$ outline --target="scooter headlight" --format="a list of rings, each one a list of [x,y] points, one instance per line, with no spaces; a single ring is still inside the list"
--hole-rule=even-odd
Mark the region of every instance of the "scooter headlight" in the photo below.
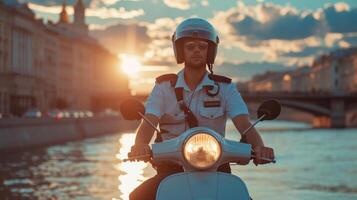
[[[187,139],[183,147],[183,153],[184,157],[189,164],[194,167],[200,169],[206,169],[211,167],[217,162],[220,157],[221,153],[221,148],[220,144],[217,140],[216,138],[209,134],[205,133],[198,133],[191,136],[191,137]]]

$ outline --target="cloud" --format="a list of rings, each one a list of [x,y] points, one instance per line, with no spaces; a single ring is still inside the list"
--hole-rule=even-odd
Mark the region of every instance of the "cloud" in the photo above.
[[[267,71],[283,71],[290,70],[296,68],[296,66],[288,66],[283,64],[267,62],[249,62],[237,64],[226,62],[218,66],[217,66],[213,69],[216,74],[224,75],[229,77],[234,78],[235,81],[246,81],[252,78],[255,74],[259,74],[264,72]]]
[[[338,47],[345,48],[351,46],[355,43],[354,37],[347,37],[346,33],[357,33],[357,23],[353,23],[357,17],[357,9],[350,9],[348,5],[344,3],[340,3],[329,5],[314,11],[300,11],[290,6],[281,6],[270,3],[264,3],[248,6],[241,2],[238,2],[237,6],[224,11],[215,13],[215,17],[210,20],[218,30],[221,37],[221,45],[225,48],[232,48],[237,47],[248,52],[262,52],[264,55],[264,59],[271,61],[275,61],[283,56],[299,56],[306,55],[306,60],[311,60],[311,55],[307,53],[319,53],[320,50]]]
[[[44,5],[49,6],[58,5],[62,5],[63,1],[64,0],[17,0],[20,3],[32,3]],[[72,1],[69,1],[67,0],[67,4],[72,3]],[[15,0],[11,0],[14,1],[15,1]]]
[[[121,0],[100,0],[104,3],[103,4],[107,5],[111,5],[115,4]]]
[[[317,35],[322,26],[312,15],[309,15],[302,17],[290,14],[288,14],[277,18],[273,21],[262,23],[249,16],[245,16],[241,21],[232,21],[231,23],[238,35],[247,36],[248,39],[267,40],[271,39],[290,40],[302,39],[313,35]]]
[[[94,8],[104,6],[111,6],[116,4],[121,1],[129,1],[134,2],[141,1],[143,0],[90,0],[89,6],[90,8]]]
[[[172,35],[175,30],[176,26],[184,19],[182,18],[178,18],[174,19],[170,18],[157,18],[153,23],[147,24],[147,26],[149,30],[149,34],[151,38],[160,39],[170,39]]]
[[[325,37],[325,45],[316,46],[310,47],[306,47],[299,51],[293,51],[286,53],[281,54],[280,56],[282,57],[286,57],[293,58],[288,61],[288,62],[295,65],[302,65],[312,63],[313,59],[318,56],[325,54],[328,54],[329,52],[343,48],[349,48],[355,46],[357,46],[357,33],[350,34],[332,33],[328,33]]]
[[[115,4],[116,3],[120,1],[121,0],[102,0],[103,3],[109,5]]]
[[[151,42],[148,46],[148,50],[145,54],[145,59],[154,62],[161,63],[159,62],[166,63],[170,63],[175,64],[173,49],[171,39],[172,34],[174,33],[175,29],[180,22],[183,21],[183,17],[179,17],[174,19],[168,18],[161,18],[157,19],[152,23],[147,23],[146,25],[148,29],[148,34],[151,39]]]
[[[104,6],[108,6],[113,5],[120,1],[121,0],[91,0],[89,4],[89,8],[94,8]]]
[[[344,3],[339,3],[337,4],[328,6],[328,7],[323,10],[326,22],[329,28],[329,32],[338,33],[346,33],[357,32],[357,25],[356,21],[357,17],[357,9],[355,8],[351,10],[350,10],[348,5]]]
[[[357,46],[357,33],[352,33],[354,34],[344,34],[343,39],[343,41],[347,42],[347,44],[348,42],[350,46]]]
[[[111,51],[116,54],[122,53],[126,53],[143,54],[147,50],[147,46],[151,40],[147,34],[147,27],[136,24],[115,24],[117,25],[110,26],[103,30],[91,30],[90,33],[92,36],[96,38],[105,46]]]
[[[294,52],[289,52],[282,55],[282,56],[291,57],[299,57],[297,58],[307,57],[311,56],[311,55],[322,54],[327,51],[329,50],[329,49],[325,47],[320,47],[321,46],[317,47],[308,47],[303,50],[304,51]]]
[[[183,10],[186,10],[190,8],[191,6],[189,2],[189,0],[164,0],[163,2],[169,7],[175,8]]]
[[[209,1],[207,0],[202,0],[201,3],[202,6],[208,6],[209,5]]]
[[[145,13],[143,9],[130,10],[126,10],[124,7],[116,8],[100,7],[96,7],[98,8],[87,8],[86,11],[86,16],[89,17],[97,17],[103,19],[129,19],[137,17],[143,15]],[[43,5],[33,3],[29,3],[29,8],[35,11],[43,13],[52,14],[59,14],[62,9],[62,6],[60,5],[45,6]],[[71,6],[67,6],[66,9],[68,14],[71,15],[75,12],[73,12],[73,7]]]
[[[32,3],[28,3],[29,8],[37,12],[39,12],[51,14],[58,14],[60,13],[62,9],[62,5],[55,5],[49,6],[38,4]],[[73,12],[73,7],[67,7],[66,10],[69,15],[71,15],[75,12]]]
[[[88,9],[86,12],[86,14],[89,18],[89,16],[96,17],[104,19],[112,18],[111,19],[115,18],[122,19],[129,19],[137,17],[143,15],[145,13],[143,9],[129,10],[131,11],[126,10],[124,7],[116,8],[110,8],[103,7],[99,8],[93,9]]]
[[[116,21],[112,22],[111,22],[104,24],[100,23],[102,24],[95,24],[93,23],[88,25],[89,27],[89,31],[95,31],[104,30],[112,26],[114,26],[118,24],[118,22],[114,22]]]
[[[187,10],[191,8],[200,7],[202,6],[205,7],[209,6],[209,1],[207,0],[163,0],[164,4],[169,7],[178,9],[183,10]]]
[[[283,7],[269,3],[265,3],[254,6],[246,6],[243,4],[238,4],[238,6],[230,11],[230,13],[225,20],[231,27],[232,33],[255,40],[268,40],[272,39],[287,40],[294,40],[303,39],[314,35],[318,35],[323,27],[323,24],[314,17],[312,13],[300,13],[293,8],[289,7]]]

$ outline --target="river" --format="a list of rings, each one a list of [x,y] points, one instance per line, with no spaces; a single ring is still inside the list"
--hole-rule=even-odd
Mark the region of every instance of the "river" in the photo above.
[[[110,136],[88,139],[81,141],[70,142],[60,145],[30,150],[23,152],[1,155],[0,166],[0,199],[85,199],[112,200],[127,199],[130,191],[142,182],[154,174],[154,170],[144,162],[122,162],[134,141],[135,135],[131,133],[118,133]],[[310,200],[322,199],[327,200],[357,200],[357,129],[311,129],[305,124],[280,121],[273,122],[264,122],[258,126],[266,145],[273,147],[276,155],[277,163],[273,164],[258,166],[251,164],[247,166],[232,166],[233,173],[239,175],[246,183],[253,199]],[[238,141],[239,137],[232,124],[227,123],[227,138]]]

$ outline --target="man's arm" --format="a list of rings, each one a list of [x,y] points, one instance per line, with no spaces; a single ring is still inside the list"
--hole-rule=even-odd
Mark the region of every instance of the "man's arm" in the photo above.
[[[142,121],[138,128],[135,140],[135,144],[131,147],[131,151],[127,154],[129,158],[134,158],[137,160],[141,160],[147,162],[150,158],[148,157],[136,159],[135,157],[142,156],[150,155],[151,154],[151,150],[149,144],[152,138],[155,131],[155,129],[149,124],[143,120]],[[158,117],[152,114],[145,114],[145,116],[153,125],[157,126],[157,125],[159,121]]]
[[[136,131],[137,133],[135,141],[135,143],[131,148],[131,152],[129,152],[128,156],[131,157],[136,157],[138,156],[150,154],[151,151],[149,145],[155,131],[155,129],[148,123],[143,120],[139,126],[138,130]],[[156,83],[153,89],[146,102],[145,111],[145,116],[155,127],[158,125],[159,121],[159,116],[161,116],[163,109],[164,102],[163,101],[164,98],[162,88],[157,84]]]
[[[156,128],[159,122],[159,119],[163,112],[163,107],[164,103],[163,101],[164,97],[164,93],[162,88],[163,87],[156,83],[153,89],[146,102],[145,109],[145,116]],[[139,126],[136,137],[135,141],[135,145],[138,144],[149,144],[155,131],[155,129],[148,123],[143,120]]]
[[[143,120],[142,121],[137,131],[135,142],[136,146],[138,144],[149,144],[154,134],[155,130],[152,126]],[[159,118],[156,116],[152,114],[145,114],[145,116],[155,127],[157,126],[159,122]]]
[[[269,161],[263,160],[259,158],[263,158],[274,159],[274,152],[272,148],[266,147],[265,147],[262,139],[260,135],[254,127],[247,132],[245,136],[246,138],[246,142],[252,145],[256,158],[255,157],[254,162],[257,166],[257,164],[262,164],[269,163]],[[233,122],[238,131],[242,134],[247,128],[251,126],[251,123],[249,119],[248,115],[238,115],[232,119]]]

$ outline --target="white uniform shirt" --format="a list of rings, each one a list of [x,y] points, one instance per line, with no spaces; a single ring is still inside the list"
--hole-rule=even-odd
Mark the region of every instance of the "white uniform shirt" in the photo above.
[[[230,83],[230,84],[218,82],[220,89],[218,94],[214,97],[210,97],[207,93],[204,86],[215,86],[214,81],[209,78],[207,72],[201,83],[196,87],[195,91],[191,91],[184,80],[184,71],[182,70],[177,74],[178,76],[175,88],[182,87],[183,89],[183,98],[186,105],[192,112],[198,120],[198,126],[208,127],[225,136],[225,129],[227,117],[233,118],[239,115],[248,115],[248,110],[246,105],[237,89],[235,84]],[[165,81],[161,83],[156,83],[146,103],[146,114],[152,114],[159,117],[160,129],[168,131],[168,133],[162,134],[164,140],[170,139],[175,137],[182,133],[190,127],[185,122],[185,115],[178,105],[174,89],[171,85],[170,81]],[[208,101],[215,102],[216,105],[219,100],[219,106],[211,107],[205,107],[204,102]]]

